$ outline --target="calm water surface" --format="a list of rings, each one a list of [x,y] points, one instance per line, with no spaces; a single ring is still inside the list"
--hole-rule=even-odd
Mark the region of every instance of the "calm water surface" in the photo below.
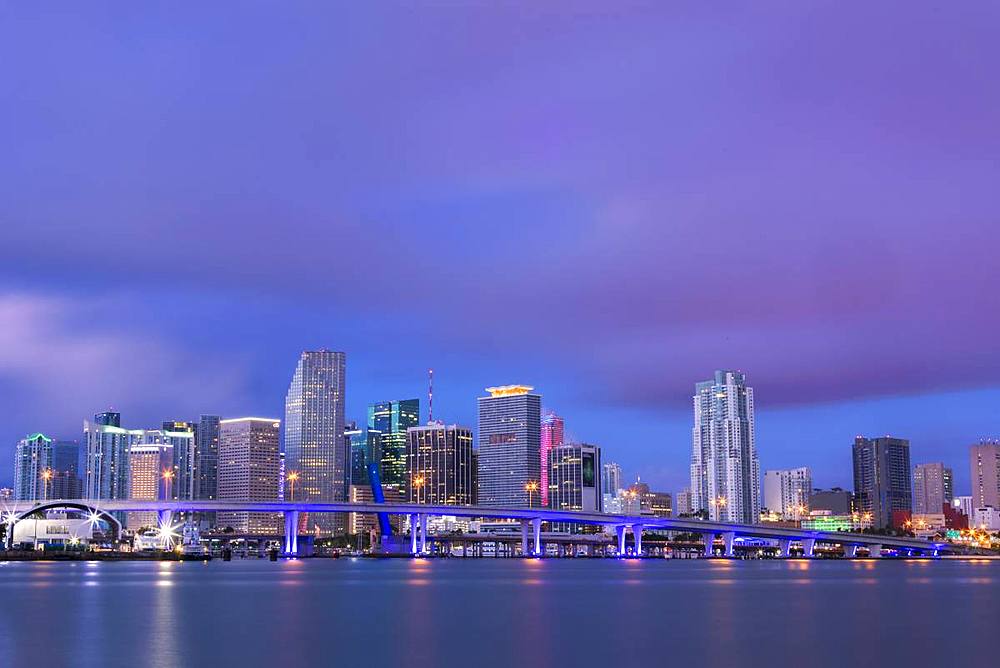
[[[0,563],[0,666],[412,666],[725,666],[875,666],[990,665],[1000,644],[1000,562],[782,561],[447,560],[341,560],[259,561],[197,563]]]

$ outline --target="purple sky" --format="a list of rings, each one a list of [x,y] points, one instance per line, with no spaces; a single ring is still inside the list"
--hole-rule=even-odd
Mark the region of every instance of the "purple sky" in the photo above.
[[[882,3],[880,8],[838,3],[542,3],[450,3],[358,9],[322,3],[119,4],[104,10],[68,3],[4,3],[0,12],[0,267],[0,484],[11,481],[13,443],[29,431],[78,439],[83,417],[114,405],[133,428],[204,413],[281,415],[284,393],[300,349],[325,347],[348,352],[348,414],[360,419],[369,401],[425,395],[427,366],[436,370],[435,416],[475,425],[475,399],[488,384],[531,383],[566,418],[570,435],[604,446],[606,458],[672,492],[687,483],[693,383],[726,366],[745,370],[755,388],[762,468],[812,465],[817,485],[850,484],[850,444],[856,433],[908,436],[914,462],[943,460],[955,467],[959,492],[966,493],[968,443],[1000,433],[1000,204],[1000,50],[997,3]]]

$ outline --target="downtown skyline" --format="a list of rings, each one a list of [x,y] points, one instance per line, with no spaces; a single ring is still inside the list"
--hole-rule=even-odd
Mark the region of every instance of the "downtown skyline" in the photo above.
[[[369,403],[425,395],[427,367],[436,369],[435,417],[472,426],[482,387],[515,382],[536,386],[576,439],[601,444],[627,471],[665,490],[687,486],[691,386],[715,368],[742,369],[752,378],[757,400],[756,440],[763,469],[811,466],[817,487],[850,486],[851,464],[843,453],[857,434],[906,437],[915,461],[951,463],[957,491],[969,488],[964,452],[971,443],[1000,435],[1000,351],[994,341],[999,322],[994,184],[1000,95],[986,64],[1000,59],[992,32],[996,7],[964,5],[943,16],[931,8],[743,7],[719,17],[699,6],[643,9],[611,16],[592,5],[570,12],[473,7],[385,15],[374,8],[290,8],[279,26],[262,7],[247,7],[235,32],[223,7],[160,8],[134,14],[69,8],[41,16],[27,6],[5,8],[0,57],[22,65],[0,73],[0,146],[0,406],[0,461],[10,461],[16,442],[34,431],[77,440],[81,418],[113,407],[144,427],[205,414],[281,416],[290,362],[304,349],[336,348],[352,356],[344,416],[362,422]],[[163,49],[135,50],[117,35],[153,32]],[[334,39],[322,28],[350,22],[353,39]],[[0,485],[11,485],[11,472],[0,468]]]

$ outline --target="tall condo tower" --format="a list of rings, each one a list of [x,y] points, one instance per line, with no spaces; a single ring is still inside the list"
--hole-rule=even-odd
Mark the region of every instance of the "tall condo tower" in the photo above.
[[[854,495],[856,510],[866,516],[870,513],[870,519],[865,519],[872,527],[881,528],[894,526],[893,513],[907,514],[912,512],[912,474],[909,443],[907,439],[887,437],[868,438],[857,436],[853,445]]]
[[[690,478],[693,510],[707,512],[711,520],[752,524],[759,521],[760,503],[760,470],[754,435],[754,410],[753,389],[747,385],[745,376],[742,372],[726,370],[715,371],[713,379],[696,384],[693,400],[694,414],[693,442]]]
[[[541,504],[544,508],[549,506],[549,452],[554,448],[564,444],[564,419],[550,411],[541,418],[541,435],[540,458],[541,472],[540,476],[541,498]]]
[[[490,506],[529,506],[529,493],[534,503],[540,503],[541,449],[541,396],[532,392],[534,388],[522,384],[485,388],[489,395],[478,399],[479,428],[478,452],[479,504]]]
[[[287,393],[285,406],[284,445],[287,472],[297,472],[298,480],[295,491],[296,500],[304,502],[328,502],[345,500],[345,485],[347,465],[344,443],[345,419],[345,387],[346,355],[342,352],[322,350],[302,352]],[[302,519],[310,530],[318,529],[322,534],[342,534],[346,528],[343,516],[324,513]]]
[[[115,411],[96,414],[93,422],[85,420],[84,427],[86,446],[86,481],[84,493],[87,499],[127,499],[130,493],[129,480],[129,452],[132,444],[140,442],[143,436],[144,430],[130,430],[121,428],[121,415]]]

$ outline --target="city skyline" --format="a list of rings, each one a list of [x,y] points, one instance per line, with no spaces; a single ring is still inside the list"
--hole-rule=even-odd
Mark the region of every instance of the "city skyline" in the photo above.
[[[753,377],[763,467],[799,467],[805,450],[819,486],[848,485],[851,474],[840,453],[857,433],[905,436],[922,461],[948,461],[969,444],[1000,435],[1000,351],[992,342],[1000,321],[992,248],[1000,244],[991,165],[1000,141],[993,119],[1000,96],[984,63],[998,61],[998,47],[976,10],[955,10],[947,22],[931,7],[871,7],[860,13],[810,5],[713,13],[702,7],[654,7],[606,16],[592,8],[568,12],[482,6],[382,14],[372,7],[290,9],[280,30],[261,7],[245,8],[236,31],[224,7],[200,7],[195,21],[179,6],[150,10],[156,16],[68,8],[43,20],[28,6],[11,6],[0,50],[21,67],[0,72],[7,103],[0,106],[0,323],[0,402],[15,419],[0,425],[0,459],[8,461],[18,440],[35,431],[76,439],[79,418],[113,406],[147,429],[175,416],[279,414],[290,365],[300,350],[330,346],[350,352],[353,370],[346,414],[359,422],[370,402],[425,395],[427,368],[435,368],[435,413],[471,426],[477,411],[468,398],[490,383],[524,382],[539,386],[578,436],[615,450],[618,462],[663,488],[680,489],[685,479],[689,385],[714,368],[741,368]],[[156,33],[167,51],[135,49],[119,35]],[[355,40],[329,40],[309,27],[357,25]],[[958,490],[969,486],[968,467],[954,467]],[[41,44],[50,45],[49,57],[29,57]]]

